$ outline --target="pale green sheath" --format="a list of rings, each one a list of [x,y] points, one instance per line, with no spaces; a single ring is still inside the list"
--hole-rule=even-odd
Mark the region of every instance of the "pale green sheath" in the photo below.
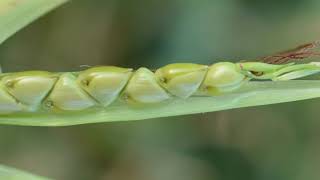
[[[185,99],[191,96],[217,96],[237,90],[244,84],[251,80],[273,80],[273,81],[294,79],[320,72],[320,67],[318,63],[298,64],[289,63],[291,64],[278,65],[256,62],[233,63],[229,62],[220,62],[209,66],[189,63],[170,64],[153,71],[146,68],[140,68],[136,70],[111,66],[94,67],[80,72],[76,72],[54,73],[42,71],[32,71],[12,73],[5,73],[1,74],[0,89],[0,116],[4,115],[9,117],[12,114],[21,114],[44,113],[56,114],[63,113],[75,113],[89,110],[102,111],[107,110],[113,103],[117,102],[126,103],[129,107],[136,108],[142,108],[146,106],[153,106],[159,103],[175,98]]]

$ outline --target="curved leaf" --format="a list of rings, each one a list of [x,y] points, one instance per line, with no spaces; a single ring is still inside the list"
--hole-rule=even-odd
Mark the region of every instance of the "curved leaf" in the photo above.
[[[0,44],[16,32],[33,21],[49,11],[66,2],[68,0],[1,0],[0,3]]]
[[[214,97],[193,97],[186,99],[181,99],[175,98],[165,103],[144,107],[133,107],[123,103],[116,103],[105,108],[105,110],[96,110],[65,114],[25,114],[0,116],[0,123],[4,124],[32,126],[62,126],[103,122],[128,121],[164,117],[200,113],[217,111],[245,107],[279,103],[315,98],[320,97],[320,81],[316,80],[293,80],[291,81],[278,81],[274,82],[270,81],[256,82],[250,82],[237,91],[232,93]]]
[[[38,176],[13,168],[1,165],[0,166],[0,179],[7,180],[49,180],[49,179],[42,177]]]

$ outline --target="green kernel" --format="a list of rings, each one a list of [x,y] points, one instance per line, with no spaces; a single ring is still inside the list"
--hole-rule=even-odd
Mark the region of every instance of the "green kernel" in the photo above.
[[[34,107],[39,105],[44,98],[49,92],[52,88],[57,78],[53,76],[53,74],[48,72],[36,71],[30,71],[26,72],[21,72],[7,76],[2,79],[2,83],[5,84],[7,91],[20,102],[29,106],[30,107]]]
[[[161,84],[164,88],[172,94],[174,95],[182,98],[186,98],[190,96],[196,92],[201,84],[207,71],[208,66],[188,63],[179,63],[175,64],[170,64],[159,69],[155,73]]]
[[[140,68],[134,73],[127,86],[125,89],[125,94],[124,96],[130,101],[136,102],[139,103],[155,103],[163,101],[169,99],[170,97],[164,89],[159,85],[157,80],[153,72],[152,72],[146,68]]]
[[[240,69],[234,63],[226,62],[219,62],[221,63],[212,64],[214,65],[210,66],[205,79],[202,85],[202,88],[205,93],[212,94],[212,95],[221,93],[226,92],[232,91],[238,88],[242,85],[242,83],[246,81],[246,76],[241,73],[240,74]]]
[[[16,101],[5,89],[3,85],[4,84],[0,84],[0,114],[7,114],[21,111],[23,110],[22,107],[19,102]]]
[[[72,111],[77,110],[83,110],[93,106],[96,104],[94,100],[87,95],[85,91],[80,88],[76,82],[76,77],[71,73],[65,73],[60,76],[60,77],[52,91],[49,96],[47,100],[48,101],[54,106],[52,107],[62,110],[68,110]]]
[[[80,73],[77,80],[78,84],[88,93],[104,106],[108,106],[110,104],[118,97],[120,93],[124,88],[128,81],[132,73],[132,69],[123,68],[111,66],[104,66],[102,67],[94,67]]]

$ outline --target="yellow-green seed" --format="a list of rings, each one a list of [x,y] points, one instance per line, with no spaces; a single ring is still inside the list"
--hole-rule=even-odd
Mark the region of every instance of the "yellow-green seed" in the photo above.
[[[204,65],[195,64],[187,63],[179,63],[175,64],[170,64],[161,68],[156,71],[156,76],[163,87],[172,94],[179,97],[184,98],[186,98],[190,96],[196,92],[201,84],[207,71],[208,66]]]
[[[23,109],[20,103],[15,100],[5,89],[3,84],[0,84],[0,114],[7,114],[22,111]]]
[[[52,88],[57,79],[57,78],[52,75],[52,73],[39,71],[30,71],[28,72],[22,72],[14,74],[7,76],[2,79],[2,84],[6,85],[6,90],[16,99],[20,102],[27,105],[31,108],[31,107],[34,108],[40,104],[43,99],[49,92]]]
[[[77,83],[88,93],[104,106],[107,106],[113,102],[119,95],[127,83],[132,73],[132,69],[123,68],[111,66],[104,66],[102,67],[94,67],[80,73],[77,79]]]
[[[213,95],[234,90],[238,88],[242,85],[242,83],[246,81],[246,77],[241,72],[240,74],[240,69],[234,63],[226,62],[219,62],[221,63],[212,64],[214,65],[210,66],[205,79],[202,85],[202,90],[206,92],[205,93]]]
[[[86,94],[86,92],[80,88],[76,82],[76,77],[71,73],[65,73],[60,76],[60,77],[48,98],[47,101],[51,102],[52,106],[57,109],[64,110],[68,110],[72,111],[75,110],[83,110],[93,106],[96,104],[94,100]]]
[[[140,68],[134,73],[127,86],[125,89],[125,94],[124,96],[130,101],[136,102],[139,103],[155,103],[163,101],[169,99],[170,97],[164,89],[159,85],[155,76],[153,72],[152,72],[146,68]]]

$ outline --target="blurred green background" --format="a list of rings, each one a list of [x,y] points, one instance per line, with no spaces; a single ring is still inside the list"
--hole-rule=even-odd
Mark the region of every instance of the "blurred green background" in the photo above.
[[[71,180],[196,180],[318,180],[320,176],[320,124],[319,115],[320,99],[201,114],[139,121],[96,124],[57,128],[0,126],[0,164],[4,164],[56,179]],[[4,71],[17,71],[39,69],[54,71],[71,71],[84,69],[81,65],[114,65],[135,68],[145,66],[153,69],[172,62],[190,62],[208,64],[223,60],[235,61],[255,58],[289,48],[320,38],[320,0],[154,0],[75,0],[33,23],[0,46],[0,62]]]

